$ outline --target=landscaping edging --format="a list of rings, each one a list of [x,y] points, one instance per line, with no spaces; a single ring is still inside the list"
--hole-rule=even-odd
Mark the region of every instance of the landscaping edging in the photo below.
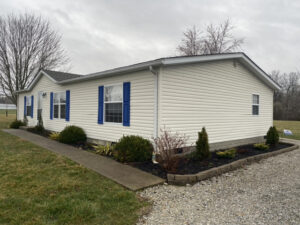
[[[200,181],[211,178],[212,177],[217,176],[230,171],[235,170],[244,166],[245,165],[260,161],[261,160],[269,157],[278,155],[287,152],[288,152],[296,149],[300,147],[297,145],[293,145],[293,146],[279,150],[262,154],[252,156],[232,162],[228,164],[214,168],[194,174],[181,175],[179,174],[167,174],[167,180],[169,184],[182,185],[194,183]]]

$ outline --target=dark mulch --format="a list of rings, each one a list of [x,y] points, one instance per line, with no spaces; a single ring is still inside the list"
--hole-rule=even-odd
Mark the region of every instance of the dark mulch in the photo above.
[[[27,128],[27,131],[32,132],[32,133],[40,135],[44,137],[50,137],[48,136],[52,133],[50,131],[46,130],[41,130],[35,127],[30,127],[32,128]]]
[[[278,150],[292,146],[291,144],[283,143],[279,143],[276,147],[272,147],[268,150],[262,151],[264,150],[258,150],[253,147],[253,145],[245,145],[236,147],[237,151],[236,157],[232,159],[226,158],[219,158],[216,154],[216,152],[212,152],[211,158],[204,160],[200,161],[196,161],[188,157],[182,157],[179,164],[176,174],[194,174],[215,167],[221,166],[232,162],[241,159],[251,156],[261,154]],[[152,174],[166,179],[168,173],[158,164],[154,164],[151,162],[144,162],[142,163],[131,163],[130,165]]]

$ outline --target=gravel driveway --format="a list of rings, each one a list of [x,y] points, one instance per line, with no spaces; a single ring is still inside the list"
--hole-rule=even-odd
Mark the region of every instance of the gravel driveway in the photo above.
[[[140,193],[144,197],[148,198],[153,201],[153,211],[148,215],[143,217],[139,224],[161,224],[165,225],[170,224],[214,224],[218,225],[225,224],[254,224],[287,225],[300,225],[300,150],[298,149],[291,152],[269,158],[258,163],[253,164],[246,167],[203,182],[198,183],[192,186],[181,187],[168,185],[162,185],[147,189]]]

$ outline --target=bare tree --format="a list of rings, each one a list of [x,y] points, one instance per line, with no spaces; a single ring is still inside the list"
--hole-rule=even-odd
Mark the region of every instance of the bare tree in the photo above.
[[[270,75],[274,81],[275,80],[283,89],[280,91],[276,91],[274,94],[274,118],[284,120],[300,120],[300,90],[299,86],[300,78],[300,73],[298,72],[282,73],[282,74],[278,71],[273,71]]]
[[[206,32],[206,36],[204,39],[204,46],[203,53],[206,54],[226,53],[235,51],[239,49],[244,42],[244,38],[235,38],[232,33],[233,28],[235,27],[231,24],[229,18],[226,21],[217,26],[212,25],[211,23],[207,28]]]
[[[24,89],[40,70],[45,69],[51,69],[56,68],[67,63],[68,59],[65,55],[60,43],[61,38],[55,31],[51,29],[49,22],[39,17],[33,15],[27,14],[17,16],[12,14],[6,17],[0,17],[0,84],[3,92],[15,105],[17,102],[17,96],[15,92],[19,90]]]
[[[191,27],[193,28],[188,29],[184,32],[183,33],[184,38],[181,40],[181,44],[177,47],[177,50],[183,55],[198,55],[202,53],[202,40],[201,33],[196,27],[196,26]]]
[[[201,33],[194,25],[192,29],[189,29],[183,33],[184,37],[182,40],[181,46],[180,44],[177,49],[181,55],[191,55],[208,54],[212,54],[233,52],[241,48],[241,46],[244,42],[244,38],[237,38],[231,33],[234,28],[229,19],[228,19],[219,25],[215,25],[211,24],[207,26],[206,31]]]

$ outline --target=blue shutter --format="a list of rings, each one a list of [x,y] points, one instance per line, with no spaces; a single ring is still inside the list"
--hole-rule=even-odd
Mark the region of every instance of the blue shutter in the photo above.
[[[130,126],[130,82],[124,82],[123,85],[123,126]]]
[[[50,95],[50,118],[52,121],[53,117],[53,92],[51,92]]]
[[[27,111],[26,104],[26,96],[24,96],[24,115],[25,117],[27,113],[25,112]]]
[[[104,100],[104,88],[103,86],[99,86],[98,99],[98,124],[103,124],[103,116]]]
[[[65,119],[66,121],[70,121],[70,90],[67,90],[66,93],[66,115]]]
[[[31,99],[31,118],[33,118],[34,110],[34,97],[32,94]]]

